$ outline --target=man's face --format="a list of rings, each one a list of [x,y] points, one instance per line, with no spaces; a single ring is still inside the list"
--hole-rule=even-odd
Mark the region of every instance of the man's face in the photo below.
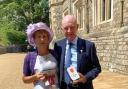
[[[77,34],[78,26],[76,22],[74,20],[70,19],[68,20],[63,20],[62,24],[62,28],[61,26],[63,32],[65,36],[69,41],[73,41],[75,38]]]

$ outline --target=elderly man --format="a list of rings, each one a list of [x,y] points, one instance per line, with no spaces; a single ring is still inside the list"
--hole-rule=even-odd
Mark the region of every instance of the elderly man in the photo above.
[[[101,71],[101,66],[100,66],[98,58],[96,53],[96,49],[94,43],[83,39],[77,36],[78,26],[76,19],[73,15],[67,15],[63,18],[61,26],[63,32],[65,36],[65,38],[55,43],[54,48],[57,53],[59,57],[59,81],[61,89],[93,89],[92,80],[96,78]],[[75,68],[78,73],[79,77],[78,79],[74,80],[71,79],[71,77],[67,71],[67,68],[71,66]]]

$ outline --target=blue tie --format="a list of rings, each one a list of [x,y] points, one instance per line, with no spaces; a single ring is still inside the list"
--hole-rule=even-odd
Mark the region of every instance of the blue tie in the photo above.
[[[67,71],[67,68],[70,67],[71,63],[71,56],[72,58],[71,49],[72,43],[68,43],[69,47],[67,50],[67,51],[65,59],[65,64],[64,77],[64,82],[65,80],[66,84],[69,84],[71,79],[70,78],[70,77]]]

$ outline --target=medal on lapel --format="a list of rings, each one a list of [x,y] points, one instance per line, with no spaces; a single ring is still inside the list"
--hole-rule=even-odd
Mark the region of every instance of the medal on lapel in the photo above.
[[[80,50],[81,53],[83,53],[84,48],[82,47]]]

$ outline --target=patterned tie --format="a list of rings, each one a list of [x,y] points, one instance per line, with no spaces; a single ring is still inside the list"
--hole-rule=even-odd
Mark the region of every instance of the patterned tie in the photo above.
[[[70,77],[67,71],[67,68],[70,67],[71,63],[71,56],[72,58],[71,49],[72,43],[68,43],[69,47],[67,50],[67,51],[65,59],[65,64],[64,77],[64,82],[65,80],[66,84],[69,84],[71,79],[70,78]]]

